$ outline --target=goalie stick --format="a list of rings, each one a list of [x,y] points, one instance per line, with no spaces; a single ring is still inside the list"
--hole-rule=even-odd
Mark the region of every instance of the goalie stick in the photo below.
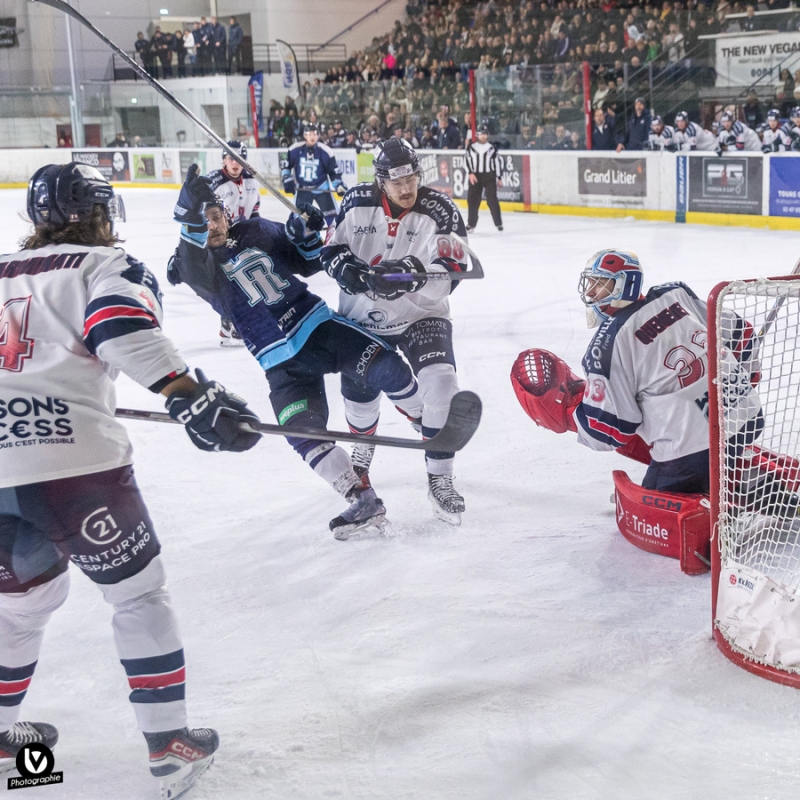
[[[254,169],[240,154],[236,152],[215,132],[195,115],[157,80],[151,76],[141,67],[123,50],[105,35],[84,16],[64,0],[30,0],[63,11],[83,25],[106,44],[118,55],[144,80],[173,106],[202,129],[207,136],[217,144],[234,160],[251,173],[256,180],[291,211],[306,220],[307,216],[302,214],[293,202],[284,196],[282,192]]]
[[[376,435],[368,435],[300,427],[287,428],[276,424],[261,423],[254,428],[262,434],[290,437],[304,437],[324,441],[343,441],[418,450],[448,452],[461,450],[471,439],[479,424],[482,411],[481,401],[477,394],[470,391],[460,391],[452,398],[446,422],[436,435],[426,440],[409,439]],[[118,408],[116,412],[116,417],[175,424],[182,424],[163,412]]]

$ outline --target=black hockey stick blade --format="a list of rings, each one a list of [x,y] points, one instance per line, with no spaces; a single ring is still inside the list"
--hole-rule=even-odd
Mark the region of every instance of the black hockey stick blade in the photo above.
[[[411,282],[424,276],[428,280],[447,280],[454,281],[483,279],[484,273],[481,263],[475,254],[468,246],[464,239],[454,233],[450,236],[459,243],[470,256],[472,263],[472,269],[462,272],[427,272],[414,274],[410,273],[391,273],[380,276],[387,280],[393,282]],[[376,274],[372,270],[369,274]]]
[[[130,56],[79,12],[64,0],[29,0],[62,11],[73,18],[89,30],[125,61],[141,79],[145,81],[181,113],[201,128],[206,135],[244,168],[248,170],[261,185],[292,212],[307,220],[307,215],[302,214],[292,201],[284,196],[282,192],[254,169],[239,153],[234,150],[214,131],[197,117],[165,87],[138,64]]]
[[[460,391],[453,397],[447,419],[444,425],[435,436],[428,440],[410,439],[377,435],[367,435],[300,427],[287,428],[276,424],[261,423],[254,429],[265,435],[277,435],[287,437],[303,437],[324,441],[343,441],[417,450],[451,452],[460,450],[469,442],[479,425],[482,408],[480,398],[472,391]],[[175,424],[181,424],[165,413],[133,409],[117,408],[116,417]]]

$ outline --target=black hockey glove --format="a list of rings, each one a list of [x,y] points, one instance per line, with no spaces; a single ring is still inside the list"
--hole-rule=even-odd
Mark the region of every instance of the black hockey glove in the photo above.
[[[183,282],[180,273],[179,267],[180,261],[178,248],[177,247],[168,262],[167,269],[167,279],[171,285],[176,286]]]
[[[197,164],[191,164],[187,171],[185,180],[180,192],[177,204],[174,209],[174,221],[197,227],[205,226],[206,222],[203,211],[205,204],[214,204],[219,202],[209,184],[209,178],[199,175],[199,168]]]
[[[294,213],[291,214],[286,224],[286,232],[289,239],[294,243],[300,242],[314,235],[324,227],[324,217],[321,211],[315,206],[309,203],[303,203],[298,206],[298,210],[307,216],[306,220]]]
[[[416,292],[426,284],[425,269],[419,259],[411,254],[399,260],[392,260],[379,263],[372,268],[365,278],[370,291],[381,299],[392,300],[397,298],[408,292]],[[389,280],[386,276],[399,274],[415,276],[410,280]]]
[[[343,251],[335,256],[326,266],[327,273],[336,280],[340,287],[345,293],[353,295],[366,293],[369,288],[365,282],[365,278],[370,268],[368,264],[355,256],[350,251]]]
[[[675,143],[670,143],[665,146],[665,150],[668,152],[677,152],[679,148],[679,146]]]
[[[196,375],[199,385],[192,393],[174,392],[167,397],[166,406],[169,416],[183,424],[192,442],[200,449],[206,451],[230,451],[241,452],[251,448],[261,439],[261,434],[246,427],[247,424],[257,425],[261,421],[247,406],[244,400],[231,392],[227,392],[223,386],[215,381],[207,379],[202,370],[196,369]]]

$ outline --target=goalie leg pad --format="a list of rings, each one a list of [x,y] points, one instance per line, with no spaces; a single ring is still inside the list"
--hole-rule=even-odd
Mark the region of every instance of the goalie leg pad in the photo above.
[[[540,349],[529,349],[519,354],[512,367],[511,374],[511,381],[519,403],[536,424],[556,433],[576,432],[577,428],[574,419],[574,412],[584,393],[585,381],[576,376],[566,363],[553,353]]]
[[[708,572],[707,562],[710,558],[710,506],[707,496],[699,494],[680,494],[646,489],[632,482],[624,471],[614,470],[613,475],[615,487],[616,519],[621,534],[631,543],[643,550],[678,559],[683,572],[692,575]]]

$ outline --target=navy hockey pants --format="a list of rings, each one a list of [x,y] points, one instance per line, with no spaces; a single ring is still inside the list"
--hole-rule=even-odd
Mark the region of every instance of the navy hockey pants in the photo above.
[[[352,323],[335,319],[324,322],[316,328],[298,354],[265,372],[270,388],[270,401],[279,424],[289,427],[298,426],[324,429],[327,425],[328,407],[324,382],[324,374],[340,373],[356,401],[363,392],[376,396],[382,391],[399,401],[416,391],[416,385],[410,368],[390,346]],[[304,459],[308,452],[318,445],[318,441],[300,437],[287,437],[287,441]]]

